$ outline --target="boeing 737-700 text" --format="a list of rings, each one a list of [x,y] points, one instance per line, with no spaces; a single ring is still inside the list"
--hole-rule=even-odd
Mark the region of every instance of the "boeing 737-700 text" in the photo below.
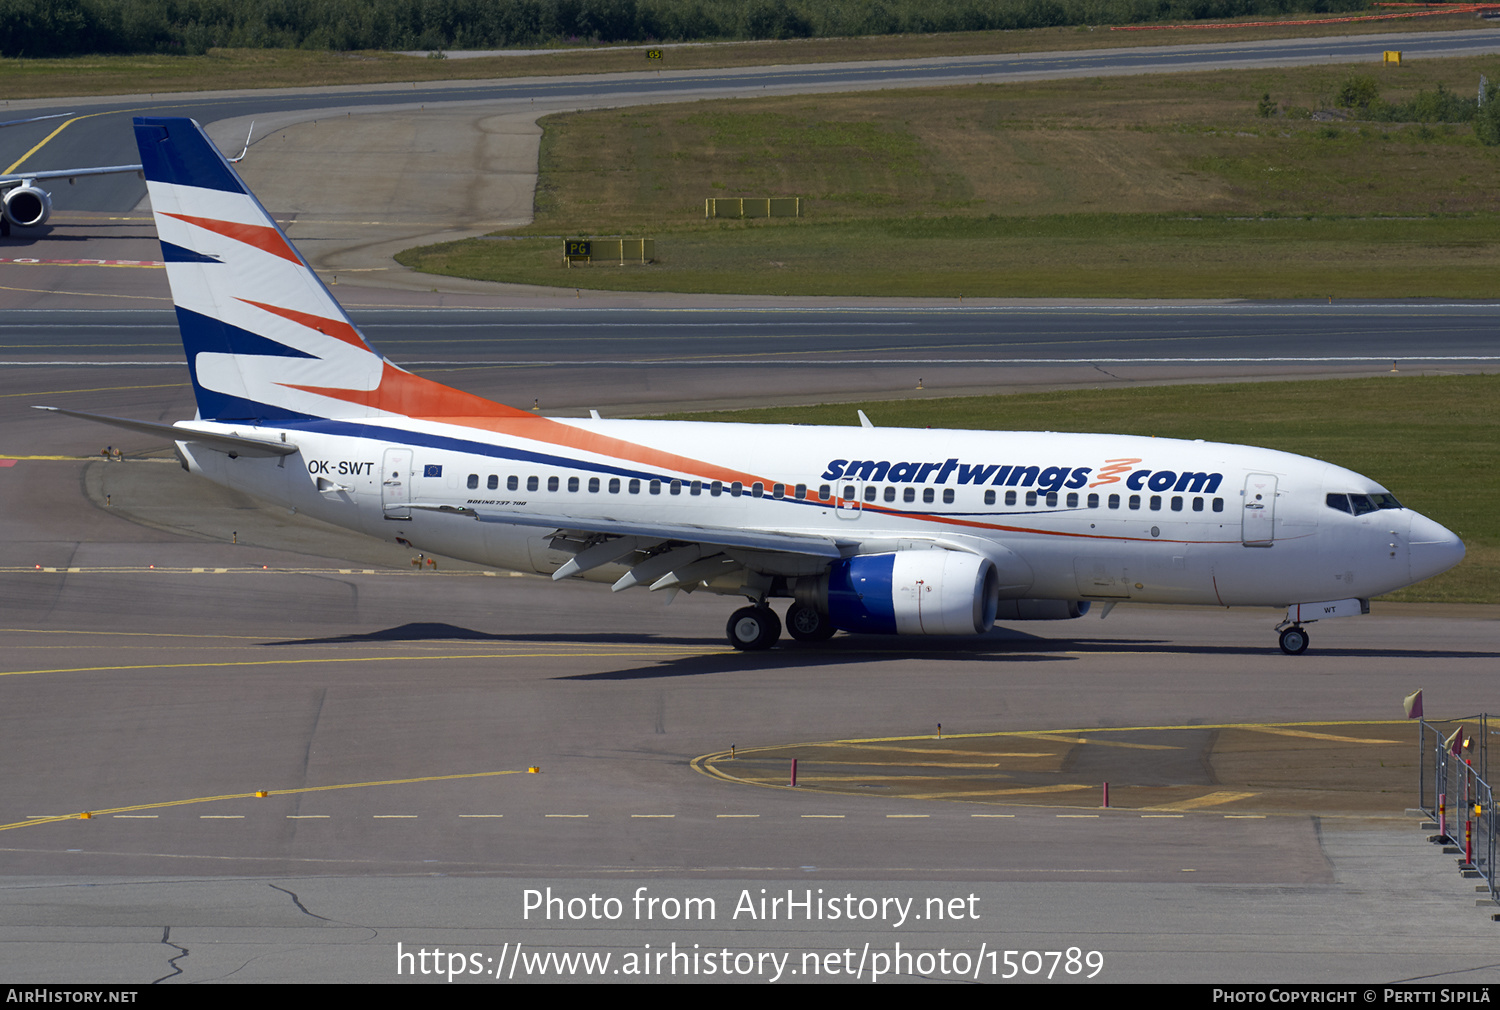
[[[64,411],[171,439],[185,468],[223,484],[344,527],[490,566],[664,593],[707,592],[749,599],[728,621],[727,638],[736,649],[765,649],[779,638],[782,623],[767,601],[790,597],[786,622],[793,637],[810,642],[843,632],[974,636],[998,620],[1060,619],[1120,602],[1285,607],[1279,645],[1289,654],[1305,651],[1311,621],[1366,613],[1370,598],[1450,569],[1465,553],[1456,536],[1360,474],[1299,455],[1248,446],[1118,435],[749,425],[543,417],[437,384],[397,367],[374,350],[195,122],[178,118],[141,118],[135,129],[198,406],[198,418],[167,425]]]

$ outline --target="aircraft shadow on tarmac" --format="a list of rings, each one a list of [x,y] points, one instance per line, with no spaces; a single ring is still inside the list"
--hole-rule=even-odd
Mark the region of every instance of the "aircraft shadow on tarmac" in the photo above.
[[[1210,657],[1275,655],[1274,647],[1179,645],[1151,639],[1091,639],[1084,641],[1044,638],[1011,629],[997,629],[986,636],[928,639],[917,645],[904,640],[846,634],[826,642],[806,643],[786,639],[774,649],[761,653],[725,652],[660,659],[643,653],[639,658],[650,665],[566,676],[561,680],[624,680],[703,675],[731,671],[826,667],[871,662],[882,658],[972,662],[1070,661],[1091,653],[1168,655]],[[501,644],[573,644],[583,646],[705,646],[705,639],[644,633],[491,633],[440,622],[407,623],[366,633],[262,643],[268,647],[401,642],[462,641]],[[1500,652],[1476,650],[1399,650],[1364,648],[1323,648],[1317,657],[1430,659],[1435,658],[1500,659]],[[1289,663],[1310,661],[1299,657],[1285,657]]]
[[[29,228],[23,233],[15,230],[8,236],[0,237],[0,249],[28,248],[32,246],[44,244],[49,247],[62,243],[83,243],[100,238],[119,240],[155,241],[157,237],[154,232],[141,234],[129,233],[120,233],[109,231],[109,225],[101,223],[97,228],[91,226],[88,232],[83,234],[58,233],[51,225],[35,228]],[[99,234],[107,230],[108,234]]]
[[[1181,644],[1150,638],[1091,638],[1087,639],[1047,638],[998,626],[989,635],[924,639],[920,641],[871,635],[842,635],[825,642],[800,642],[787,638],[765,653],[715,653],[710,656],[684,656],[663,664],[714,662],[717,669],[771,668],[788,665],[805,666],[826,663],[869,662],[879,656],[964,660],[1068,659],[1087,653],[1152,654],[1171,656],[1275,656],[1275,645],[1219,645]],[[462,641],[501,644],[663,645],[673,646],[719,644],[716,639],[638,632],[563,632],[529,633],[486,632],[439,621],[418,621],[363,633],[263,642],[268,648],[280,645],[349,645],[400,642]],[[1317,657],[1356,659],[1500,659],[1498,650],[1438,650],[1434,648],[1324,648],[1313,657],[1286,657],[1287,662],[1309,662]]]

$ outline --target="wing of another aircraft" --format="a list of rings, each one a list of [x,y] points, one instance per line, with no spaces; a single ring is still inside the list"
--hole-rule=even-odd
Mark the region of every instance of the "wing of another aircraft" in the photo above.
[[[8,236],[13,225],[32,227],[41,226],[49,218],[52,206],[50,193],[36,185],[38,180],[68,179],[70,184],[79,177],[142,173],[142,165],[128,165],[0,174],[0,236]],[[0,123],[0,128],[64,117],[72,114],[64,113]]]
[[[52,170],[4,175],[0,175],[0,187],[41,180],[120,174],[141,173],[143,167],[137,165],[129,165],[61,170]]]

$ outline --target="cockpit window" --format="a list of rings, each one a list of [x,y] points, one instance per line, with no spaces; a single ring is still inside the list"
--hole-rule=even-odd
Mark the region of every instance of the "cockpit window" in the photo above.
[[[1362,494],[1345,494],[1333,493],[1326,496],[1327,507],[1357,515],[1363,515],[1383,509],[1399,509],[1403,507],[1395,497],[1388,493]]]

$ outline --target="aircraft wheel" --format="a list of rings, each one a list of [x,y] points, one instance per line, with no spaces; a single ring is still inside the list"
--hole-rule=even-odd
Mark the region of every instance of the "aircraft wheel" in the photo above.
[[[770,648],[779,638],[781,631],[781,621],[770,608],[762,606],[749,606],[736,611],[730,617],[726,627],[727,636],[731,645],[740,651],[758,651]]]
[[[1309,643],[1309,635],[1304,627],[1294,626],[1282,631],[1280,637],[1280,647],[1285,654],[1292,655],[1300,655],[1307,650]]]
[[[788,609],[786,615],[786,628],[790,635],[798,641],[811,642],[823,641],[832,637],[836,630],[826,618],[813,608],[805,606],[799,602],[794,602]]]

